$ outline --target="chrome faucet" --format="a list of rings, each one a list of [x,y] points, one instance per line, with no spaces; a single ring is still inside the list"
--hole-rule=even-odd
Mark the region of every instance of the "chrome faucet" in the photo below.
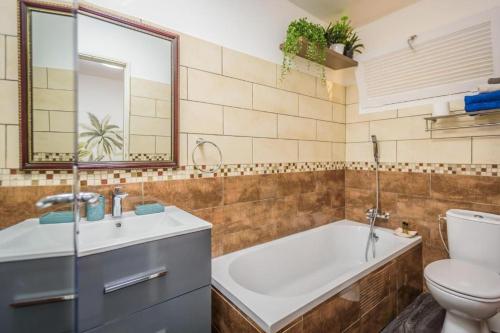
[[[116,187],[112,193],[112,217],[117,218],[122,216],[123,214],[123,199],[128,196],[128,193],[123,193],[121,187]]]
[[[47,208],[55,204],[70,203],[75,201],[80,202],[88,202],[91,204],[97,203],[99,198],[99,194],[90,192],[81,192],[76,195],[72,193],[63,193],[44,197],[38,201],[37,200],[36,207],[42,209]]]

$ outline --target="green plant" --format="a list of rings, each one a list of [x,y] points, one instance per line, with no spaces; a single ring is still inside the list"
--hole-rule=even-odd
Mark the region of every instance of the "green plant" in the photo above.
[[[325,30],[325,38],[327,42],[328,47],[333,44],[346,44],[353,30],[348,16],[343,16],[335,22],[335,24],[330,23]]]
[[[364,46],[360,41],[359,37],[356,32],[353,31],[350,35],[346,42],[345,51],[345,55],[348,56],[352,58],[355,52],[360,53],[362,53],[361,49],[364,49]]]
[[[287,30],[286,38],[283,45],[283,52],[284,56],[281,73],[282,77],[290,71],[292,66],[294,57],[300,52],[303,47],[306,47],[306,58],[314,62],[324,65],[326,61],[326,51],[327,43],[324,34],[324,29],[321,25],[310,22],[305,17],[290,23]],[[323,79],[324,77],[324,67],[323,69]]]
[[[87,131],[79,133],[79,138],[87,141],[78,143],[78,154],[80,159],[88,158],[88,161],[101,161],[106,157],[111,160],[114,153],[119,150],[123,149],[123,138],[120,133],[120,126],[109,124],[110,118],[109,114],[100,121],[93,113],[88,113],[91,126],[83,124],[79,125]]]

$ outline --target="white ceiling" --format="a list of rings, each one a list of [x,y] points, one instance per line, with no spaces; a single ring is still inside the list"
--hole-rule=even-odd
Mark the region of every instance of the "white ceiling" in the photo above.
[[[326,22],[334,21],[342,15],[348,15],[351,20],[353,25],[357,27],[367,24],[393,12],[415,3],[420,0],[288,0],[292,3],[305,10],[320,19]]]

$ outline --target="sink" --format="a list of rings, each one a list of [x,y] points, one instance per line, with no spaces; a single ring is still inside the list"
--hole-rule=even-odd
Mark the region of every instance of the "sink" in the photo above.
[[[83,219],[79,224],[77,243],[79,257],[85,256],[133,245],[212,228],[211,224],[174,206],[169,206],[161,213],[139,216],[132,212],[127,212],[120,218],[113,218],[107,214],[104,220],[90,222]],[[74,255],[73,231],[74,223],[50,224],[39,224],[37,219],[30,219],[0,231],[0,262]]]

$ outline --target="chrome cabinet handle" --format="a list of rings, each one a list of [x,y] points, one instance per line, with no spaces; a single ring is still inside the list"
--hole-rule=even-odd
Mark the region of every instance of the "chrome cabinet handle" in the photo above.
[[[22,298],[10,304],[11,307],[18,308],[33,306],[66,301],[72,300],[76,299],[76,294],[69,293],[71,294],[66,294],[50,296],[42,297],[38,297]]]
[[[144,282],[157,278],[165,276],[167,273],[166,267],[160,267],[155,269],[141,273],[133,275],[117,280],[111,282],[104,285],[104,295],[118,290]]]

